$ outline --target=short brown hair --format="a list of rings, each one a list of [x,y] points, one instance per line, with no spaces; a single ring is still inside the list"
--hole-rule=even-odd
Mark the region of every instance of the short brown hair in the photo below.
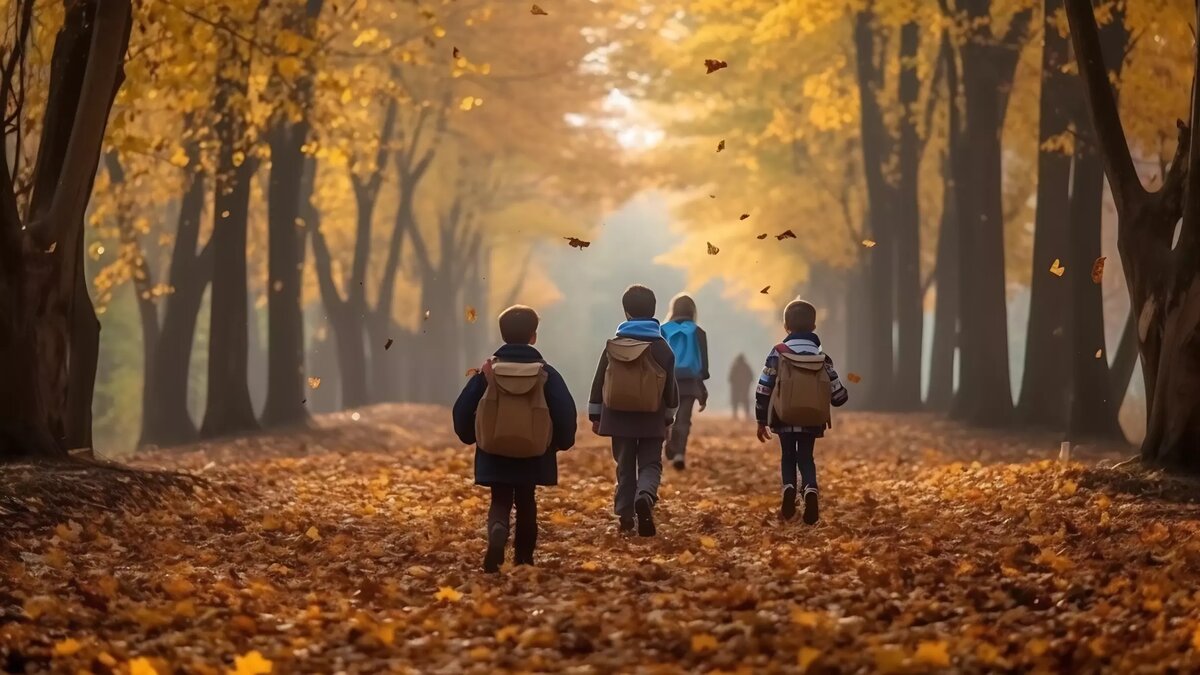
[[[697,321],[697,308],[694,300],[688,293],[681,293],[672,298],[669,321],[677,321],[687,319],[693,321]]]
[[[498,320],[501,336],[505,343],[512,344],[530,344],[539,326],[540,318],[536,311],[530,307],[522,305],[515,305],[501,312]]]
[[[787,305],[784,312],[784,320],[785,328],[791,332],[807,332],[815,330],[816,326],[817,313],[815,307],[807,301],[797,299]]]
[[[630,318],[652,318],[656,311],[656,298],[654,292],[646,286],[636,284],[627,288],[622,297],[622,305],[625,312]]]

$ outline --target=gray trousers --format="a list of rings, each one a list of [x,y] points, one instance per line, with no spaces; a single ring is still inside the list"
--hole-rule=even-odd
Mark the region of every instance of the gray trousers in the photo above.
[[[621,437],[613,437],[613,456],[616,462],[615,512],[618,516],[633,517],[635,513],[634,504],[639,494],[646,493],[657,503],[662,474],[662,451],[663,439],[644,439]]]
[[[666,444],[666,458],[671,461],[684,458],[686,453],[687,445],[690,434],[694,409],[697,401],[695,397],[681,395],[679,408],[673,425],[669,432],[669,437]]]

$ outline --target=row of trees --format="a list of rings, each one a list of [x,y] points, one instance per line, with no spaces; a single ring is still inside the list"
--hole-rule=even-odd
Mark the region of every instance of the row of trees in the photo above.
[[[1179,3],[1077,2],[1069,29],[1064,1],[947,0],[938,4],[890,0],[826,3],[794,1],[764,4],[760,11],[717,4],[658,7],[623,34],[625,66],[650,75],[639,93],[659,104],[667,133],[658,173],[667,183],[698,193],[681,211],[689,233],[672,260],[691,269],[698,283],[718,276],[747,297],[766,285],[811,296],[829,310],[822,323],[862,380],[868,407],[890,410],[933,408],[982,426],[1029,425],[1062,430],[1073,439],[1120,436],[1117,414],[1145,345],[1147,316],[1127,249],[1149,246],[1121,225],[1122,260],[1107,263],[1130,279],[1132,310],[1127,317],[1105,293],[1120,277],[1104,279],[1101,252],[1106,193],[1103,171],[1115,125],[1095,123],[1084,84],[1114,81],[1108,100],[1114,116],[1119,106],[1131,139],[1122,176],[1108,175],[1111,184],[1159,185],[1161,200],[1127,199],[1113,189],[1118,212],[1174,223],[1180,215],[1184,148],[1176,153],[1175,119],[1186,113],[1194,47],[1187,8]],[[1010,373],[1008,303],[1016,287],[1028,287],[1030,309],[1022,378],[1015,399]],[[1162,386],[1146,375],[1151,424],[1146,453],[1155,456],[1156,386]],[[1085,13],[1096,27],[1090,53],[1080,48],[1077,23]],[[728,61],[730,70],[708,74],[699,64],[714,56]],[[1118,344],[1107,344],[1105,326],[1123,325]],[[757,239],[792,228],[799,240]],[[1074,56],[1079,55],[1095,81],[1079,77]],[[725,149],[703,163],[694,158],[714,151],[720,138]],[[666,35],[671,48],[649,47]],[[721,251],[715,259],[705,249],[710,241]],[[761,295],[750,303],[774,304]],[[1152,356],[1144,370],[1160,367]]]
[[[51,454],[92,446],[90,413],[99,342],[92,297],[101,315],[130,288],[135,296],[144,355],[140,443],[164,445],[304,422],[318,382],[336,391],[332,406],[351,407],[388,400],[447,401],[469,359],[481,354],[490,331],[470,325],[501,303],[530,296],[540,242],[583,230],[601,205],[624,189],[613,139],[604,127],[606,87],[585,62],[596,47],[585,29],[599,21],[597,7],[579,5],[536,16],[490,0],[354,3],[315,0],[127,3],[93,0],[66,6],[25,1],[5,3],[9,26],[3,67],[7,151],[0,198],[5,194],[2,360],[11,372],[3,389],[0,455]],[[260,410],[251,401],[249,334],[265,331],[266,393]],[[193,354],[199,335],[206,359]]]

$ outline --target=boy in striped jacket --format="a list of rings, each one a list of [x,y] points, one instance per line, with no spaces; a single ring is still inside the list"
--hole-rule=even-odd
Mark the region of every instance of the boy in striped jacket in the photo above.
[[[816,335],[816,308],[804,300],[794,300],[784,310],[784,327],[788,334],[784,341],[774,348],[767,357],[756,391],[756,416],[758,424],[757,438],[764,443],[770,439],[772,431],[779,436],[781,447],[782,500],[780,516],[787,521],[796,514],[797,480],[797,469],[800,475],[800,489],[805,505],[803,519],[809,526],[819,521],[818,491],[814,453],[815,440],[824,436],[825,426],[809,427],[794,427],[784,425],[770,415],[771,397],[777,381],[780,350],[785,349],[797,354],[822,355],[820,338]],[[825,355],[825,369],[830,381],[831,393],[830,403],[837,408],[848,402],[848,393],[833,367],[832,360]]]

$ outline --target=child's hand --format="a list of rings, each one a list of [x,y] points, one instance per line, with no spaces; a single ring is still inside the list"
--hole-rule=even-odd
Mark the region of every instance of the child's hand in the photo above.
[[[765,443],[770,440],[772,436],[769,427],[763,424],[759,424],[757,430],[757,438],[761,443]]]

